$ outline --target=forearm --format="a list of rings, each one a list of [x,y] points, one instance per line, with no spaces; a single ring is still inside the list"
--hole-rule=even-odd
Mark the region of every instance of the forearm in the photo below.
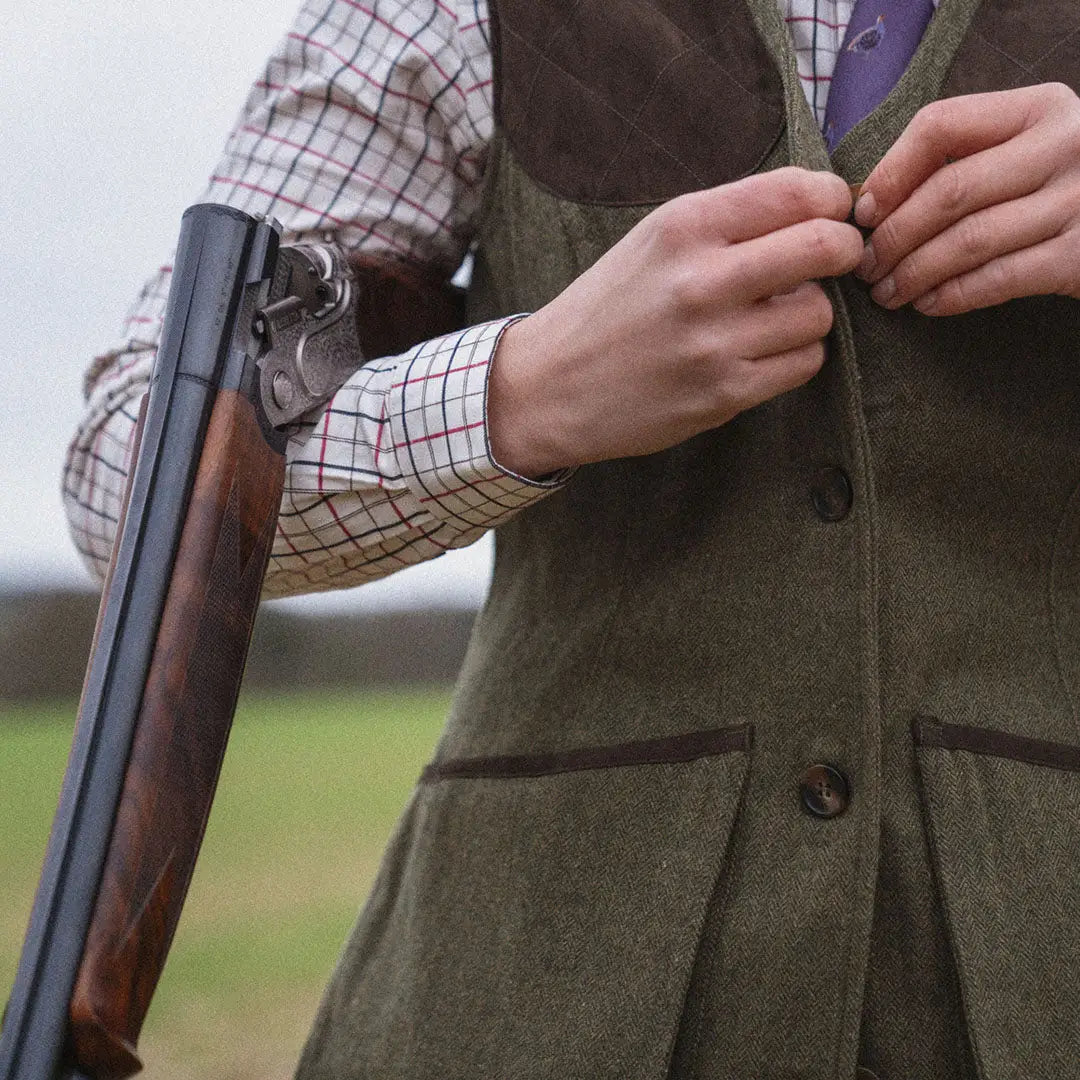
[[[296,438],[289,449],[285,493],[266,591],[275,596],[350,586],[371,580],[473,542],[488,529],[499,526],[558,486],[561,474],[538,484],[506,472],[490,455],[486,417],[487,386],[491,360],[501,332],[510,320],[500,320],[426,342],[403,355],[364,366],[336,395],[307,435]]]

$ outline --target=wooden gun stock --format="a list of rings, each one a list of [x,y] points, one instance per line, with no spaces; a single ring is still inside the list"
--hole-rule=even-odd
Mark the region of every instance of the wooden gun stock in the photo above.
[[[141,1068],[134,1047],[174,934],[200,847],[228,737],[282,491],[285,459],[264,442],[252,403],[235,391],[221,391],[212,413],[154,649],[112,837],[72,999],[70,1015],[73,1056],[82,1070],[97,1078],[120,1080]]]

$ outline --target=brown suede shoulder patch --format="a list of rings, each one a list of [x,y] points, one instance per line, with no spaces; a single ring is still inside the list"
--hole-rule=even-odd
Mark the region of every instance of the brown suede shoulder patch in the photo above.
[[[660,202],[684,192],[727,182],[755,171],[780,136],[785,120],[781,78],[742,0],[492,0],[496,117],[520,165],[533,179],[559,196],[588,204],[621,205]]]
[[[1080,4],[1075,0],[1041,0],[1037,3],[1012,0],[984,0],[957,54],[942,93],[946,97],[1004,89],[1055,81],[1065,83],[1080,93]]]

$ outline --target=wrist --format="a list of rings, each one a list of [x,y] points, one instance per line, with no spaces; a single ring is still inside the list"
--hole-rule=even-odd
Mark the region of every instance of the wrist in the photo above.
[[[524,478],[535,480],[577,464],[559,444],[549,380],[545,378],[545,351],[536,339],[537,319],[529,316],[508,326],[503,332],[492,358],[487,387],[486,415],[489,446],[492,458],[500,468]]]

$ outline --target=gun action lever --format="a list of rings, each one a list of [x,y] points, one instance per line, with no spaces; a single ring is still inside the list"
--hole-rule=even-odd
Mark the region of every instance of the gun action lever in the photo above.
[[[353,310],[354,276],[341,251],[332,244],[307,244],[281,247],[277,272],[286,278],[272,292],[286,297],[256,311],[254,329],[267,347],[259,361],[261,402],[271,424],[278,429],[294,423],[312,409],[321,406],[354,373],[364,360]]]

